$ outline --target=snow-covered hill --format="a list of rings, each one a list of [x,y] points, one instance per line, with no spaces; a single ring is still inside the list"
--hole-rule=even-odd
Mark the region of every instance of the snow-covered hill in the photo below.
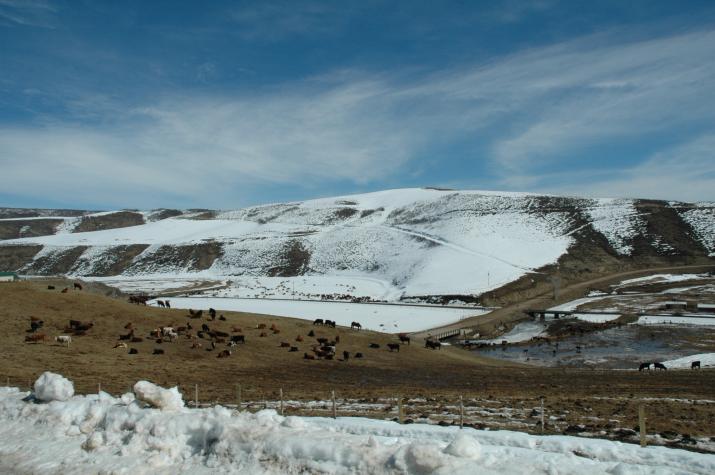
[[[517,193],[423,189],[403,189],[299,202],[275,204],[224,212],[163,210],[142,212],[114,212],[56,218],[55,234],[0,240],[0,267],[31,274],[65,273],[79,276],[178,277],[229,279],[239,276],[265,277],[326,276],[376,283],[385,290],[382,296],[478,294],[505,285],[575,252],[584,261],[595,251],[615,259],[674,259],[715,256],[715,205],[711,203],[693,204],[637,200],[568,198]]]

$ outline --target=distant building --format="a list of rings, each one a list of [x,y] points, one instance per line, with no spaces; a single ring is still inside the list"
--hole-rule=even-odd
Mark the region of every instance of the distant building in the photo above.
[[[667,301],[663,302],[663,309],[668,310],[685,310],[687,307],[687,302],[685,301]]]
[[[20,281],[19,277],[16,273],[12,272],[0,272],[0,282],[7,282]]]
[[[715,304],[711,303],[701,303],[697,305],[697,307],[699,312],[715,313]]]

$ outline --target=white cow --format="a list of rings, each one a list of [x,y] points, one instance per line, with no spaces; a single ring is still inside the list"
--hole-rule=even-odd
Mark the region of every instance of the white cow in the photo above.
[[[72,340],[70,335],[61,335],[56,337],[55,336],[55,341],[61,343],[66,343],[66,344],[68,348]]]

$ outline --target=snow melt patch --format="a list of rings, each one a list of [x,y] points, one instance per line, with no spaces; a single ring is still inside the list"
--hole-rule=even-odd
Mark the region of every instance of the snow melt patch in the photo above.
[[[45,372],[34,382],[34,394],[37,399],[44,402],[59,401],[65,401],[71,398],[74,394],[74,388],[72,382],[60,375],[50,372]]]
[[[178,410],[184,407],[184,403],[182,396],[177,387],[166,389],[147,381],[139,381],[134,385],[133,390],[138,400],[145,402],[159,409],[169,411]]]

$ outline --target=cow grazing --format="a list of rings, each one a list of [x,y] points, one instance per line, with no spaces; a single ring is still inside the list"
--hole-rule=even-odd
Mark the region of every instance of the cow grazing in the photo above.
[[[189,309],[189,314],[191,319],[192,318],[197,319],[202,317],[203,311],[201,310],[195,311],[191,309]]]
[[[164,301],[166,308],[171,308],[170,302],[169,300],[166,300]]]
[[[654,364],[654,370],[659,370],[657,369],[663,370],[667,370],[667,369],[664,364],[657,362],[656,362],[652,364]]]
[[[47,340],[47,336],[45,334],[41,333],[35,333],[37,334],[30,335],[25,337],[25,342],[36,343],[40,342],[40,341],[44,342]]]
[[[119,342],[114,345],[113,349],[122,348],[127,348],[127,344],[123,342]]]
[[[259,335],[259,337],[266,337],[268,336],[266,332],[261,332]]]
[[[304,340],[302,336],[300,335],[298,335],[295,340],[297,342],[303,342]]]
[[[133,348],[129,349],[128,355],[129,354],[138,354],[138,349],[134,348]]]
[[[289,352],[296,352],[298,351],[298,347],[294,346],[291,346],[289,350]]]
[[[357,352],[355,355],[355,358],[363,358],[363,354],[361,352]]]
[[[232,332],[237,333],[242,333],[242,328],[240,327],[233,326],[232,328]]]
[[[647,362],[645,363],[641,363],[638,370],[641,371],[646,370],[650,370],[650,367],[651,363]]]
[[[266,329],[267,327],[265,323],[261,323],[256,326],[256,329],[263,330],[261,329]]]
[[[30,329],[29,332],[32,333],[36,332],[36,331],[44,326],[44,322],[41,320],[37,321],[31,321],[30,325]]]
[[[388,343],[387,346],[390,352],[395,351],[395,349],[398,353],[400,350],[400,344],[398,343]]]
[[[315,360],[316,358],[315,356],[307,353],[304,353],[304,359],[309,360]]]
[[[324,320],[322,319],[315,319],[313,323],[313,325],[324,325]]]
[[[230,337],[230,341],[234,343],[241,343],[245,344],[245,336],[243,335],[233,335]]]
[[[155,348],[152,354],[155,355],[160,355],[165,353],[163,349]]]
[[[217,358],[226,358],[230,356],[232,354],[230,350],[222,350],[222,351],[218,353]]]
[[[205,323],[201,325],[202,331],[207,332],[207,333],[211,331],[209,326]]]
[[[162,308],[165,308],[165,304],[164,301],[160,300],[158,300],[156,301],[158,306]]]
[[[410,344],[410,338],[407,334],[401,333],[398,336],[399,339],[401,343],[407,343],[409,346]]]
[[[212,308],[208,308],[210,309],[208,310],[211,320],[215,320],[216,316],[216,310]]]
[[[441,349],[442,344],[438,341],[432,340],[426,340],[425,343],[425,348],[436,349]]]
[[[351,324],[351,329],[361,330],[362,326],[359,322],[357,322],[353,321]]]
[[[221,314],[218,319],[221,321],[226,321],[226,318]]]
[[[701,367],[701,363],[698,359],[698,361],[695,361],[691,362],[691,369],[700,369]]]
[[[289,342],[281,342],[280,345],[281,348],[289,348],[291,346]]]
[[[73,289],[75,290],[79,290],[79,291],[83,290],[83,288],[81,284],[76,282],[74,283],[73,284]]]
[[[317,338],[318,343],[323,344],[327,344],[328,340],[328,339],[324,337],[321,337]]]
[[[66,344],[68,348],[72,340],[70,335],[61,335],[54,338],[56,342]]]
[[[380,347],[380,345],[376,343],[370,343],[369,346],[369,348],[375,349],[379,349]]]
[[[128,329],[128,330],[133,328],[133,324],[134,323],[131,322],[127,323],[124,327],[124,329]]]
[[[47,288],[49,290],[55,290],[55,286],[51,285],[48,285]]]
[[[336,322],[331,320],[325,320],[325,326],[331,327],[334,328],[336,327]]]
[[[65,287],[62,291],[61,289],[61,293],[68,293],[69,289],[70,288]]]

